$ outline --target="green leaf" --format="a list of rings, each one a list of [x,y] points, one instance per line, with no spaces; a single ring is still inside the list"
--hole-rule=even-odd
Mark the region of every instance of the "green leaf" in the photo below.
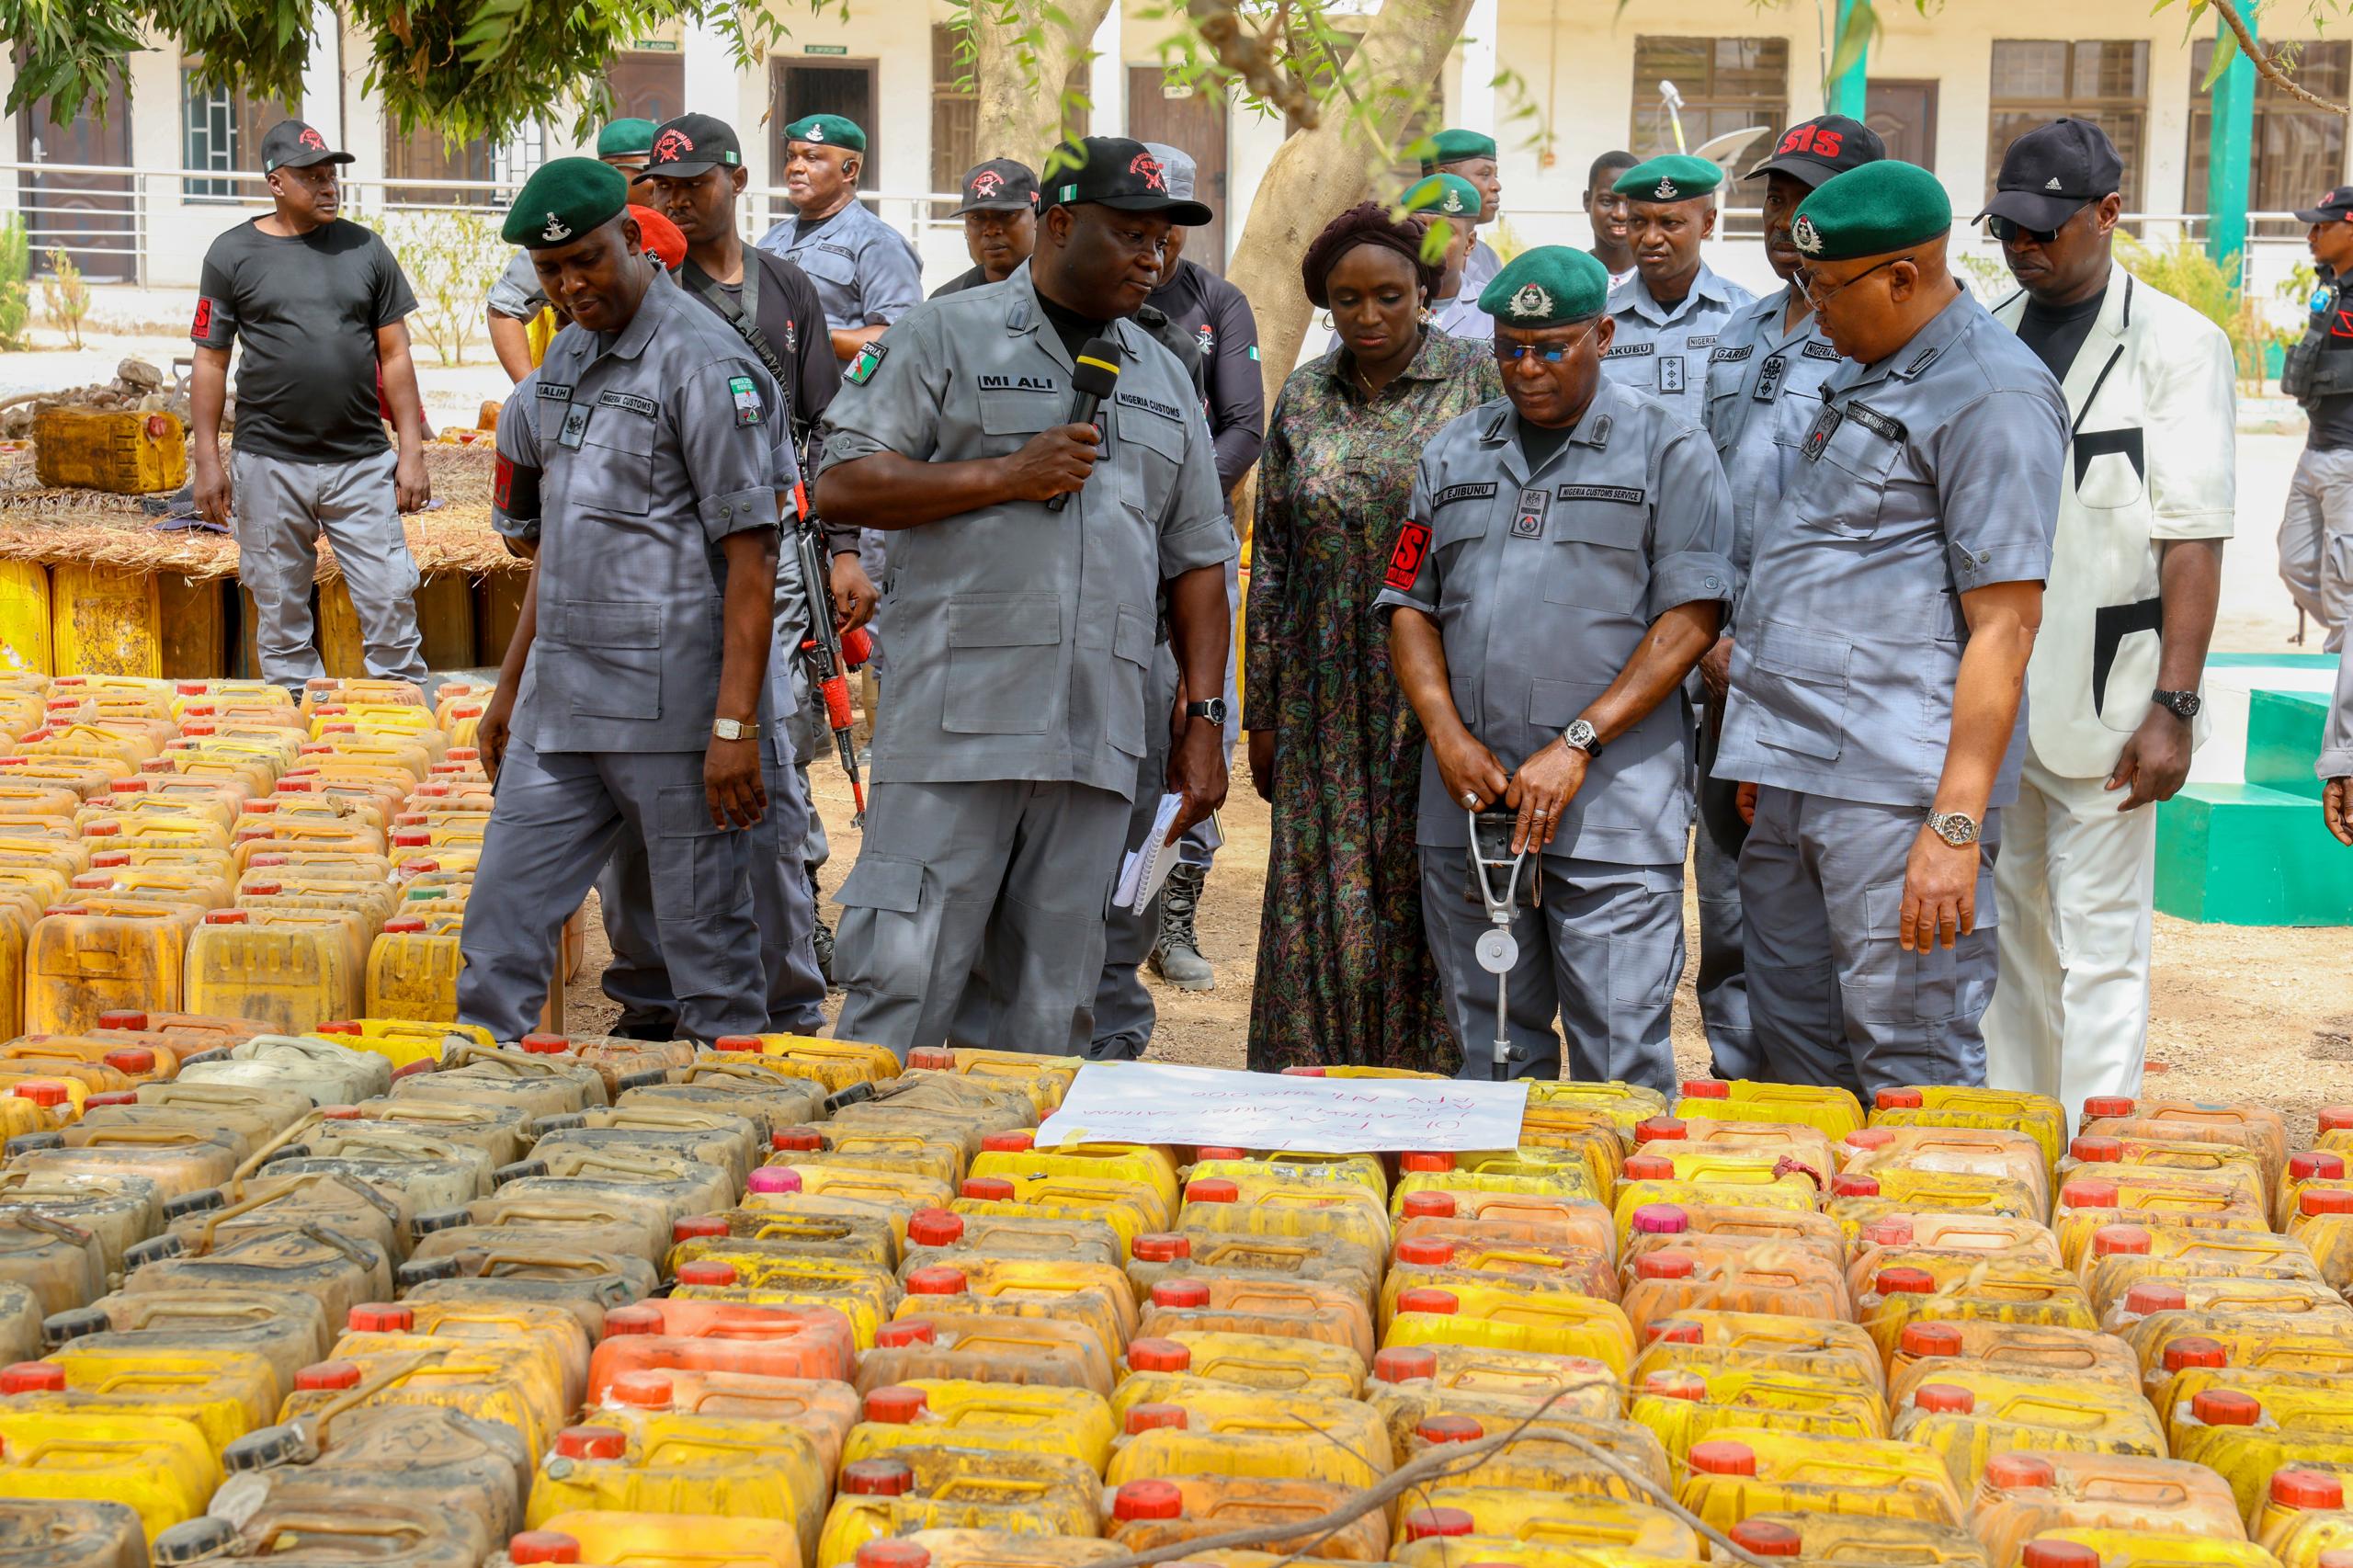
[[[2210,93],[2220,79],[2243,52],[2236,33],[2226,28],[2218,40],[2208,69],[2198,89],[2202,93]]]
[[[1824,84],[1826,94],[1829,84],[1836,83],[1865,57],[1870,44],[1879,31],[1879,19],[1871,0],[1851,0],[1851,5],[1842,23]]]

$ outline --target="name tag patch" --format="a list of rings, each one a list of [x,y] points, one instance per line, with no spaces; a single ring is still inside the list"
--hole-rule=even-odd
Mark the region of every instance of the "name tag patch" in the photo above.
[[[537,386],[536,394],[538,398],[551,401],[570,402],[574,389],[570,384],[541,382]]]
[[[1840,355],[1834,346],[1827,343],[1810,341],[1803,347],[1802,354],[1805,358],[1816,360],[1835,362],[1840,358]]]
[[[1603,358],[1608,359],[1649,356],[1655,353],[1655,344],[1649,342],[1615,345],[1604,352]]]
[[[660,405],[654,400],[634,394],[613,391],[608,391],[599,394],[597,401],[599,405],[621,408],[650,417],[659,416]]]
[[[1401,527],[1383,576],[1386,587],[1402,591],[1413,588],[1427,553],[1432,531],[1428,525],[1408,519]]]
[[[1847,414],[1859,426],[1889,441],[1900,444],[1906,439],[1909,431],[1903,422],[1882,414],[1859,402],[1851,402],[1847,406]]]
[[[1646,491],[1641,488],[1618,486],[1573,484],[1560,486],[1555,494],[1562,501],[1579,500],[1597,500],[1634,505],[1643,504],[1646,500]]]
[[[1028,391],[1052,392],[1059,391],[1058,381],[1052,377],[1024,375],[982,374],[977,377],[977,385],[981,391]]]
[[[817,250],[847,258],[855,261],[856,254],[853,250],[840,245],[829,244],[819,244],[813,247]]]
[[[1115,394],[1115,401],[1121,406],[1137,408],[1181,424],[1184,416],[1182,411],[1174,405],[1167,404],[1134,392],[1120,392]]]
[[[1491,500],[1498,493],[1498,486],[1495,482],[1460,483],[1444,487],[1433,498],[1433,509],[1457,502],[1471,500]]]
[[[758,425],[763,418],[763,405],[756,384],[750,377],[740,376],[731,378],[728,384],[735,413],[735,424],[740,426]]]
[[[1693,335],[1687,339],[1687,347],[1690,348],[1711,347],[1718,341],[1718,335],[1710,334]]]
[[[1552,497],[1548,489],[1531,488],[1520,491],[1510,530],[1511,537],[1520,539],[1540,539],[1543,534],[1545,522]]]
[[[1711,355],[1711,362],[1741,362],[1750,358],[1754,351],[1755,345],[1742,345],[1737,347],[1720,347],[1713,349]]]

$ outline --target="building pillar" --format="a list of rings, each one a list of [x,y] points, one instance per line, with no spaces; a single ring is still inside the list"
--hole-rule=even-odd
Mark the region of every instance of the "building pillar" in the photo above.
[[[1868,48],[1868,43],[1847,70],[1832,80],[1825,94],[1824,112],[1837,114],[1859,120],[1864,119],[1867,110],[1867,83]],[[1832,52],[1835,59],[1839,40],[1843,38],[1857,0],[1838,0],[1832,40]]]
[[[680,23],[681,101],[692,110],[726,119],[735,130],[747,176],[747,195],[737,202],[739,223],[753,236],[764,232],[772,218],[783,210],[780,196],[775,215],[756,193],[774,183],[770,164],[768,127],[760,119],[767,91],[766,63],[739,73],[727,42],[713,28],[689,17]]]
[[[2257,79],[2252,62],[2242,51],[2213,84],[2206,200],[2208,216],[2206,251],[2210,257],[2234,270],[2245,249],[2251,156],[2253,100]],[[2218,18],[2218,46],[2230,36],[2227,23]],[[2256,26],[2252,6],[2243,12],[2251,35]]]
[[[318,130],[333,148],[349,150],[344,110],[341,44],[342,19],[337,7],[320,0],[311,9],[313,34],[302,78],[301,112],[304,120]],[[381,163],[381,149],[375,161]]]
[[[1457,101],[1448,125],[1494,137],[1497,127],[1494,82],[1497,73],[1497,43],[1499,0],[1472,0],[1460,40],[1460,77]]]
[[[1123,42],[1123,0],[1113,0],[1089,42],[1094,55],[1088,66],[1089,131],[1096,136],[1124,137],[1127,133],[1126,68]]]

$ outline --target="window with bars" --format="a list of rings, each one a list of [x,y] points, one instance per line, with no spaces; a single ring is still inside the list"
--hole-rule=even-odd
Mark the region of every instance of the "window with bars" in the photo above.
[[[1761,156],[1761,148],[1785,123],[1789,111],[1787,40],[1764,38],[1638,36],[1635,41],[1634,83],[1628,149],[1642,159],[1677,151],[1676,130],[1679,119],[1684,147],[1694,152],[1716,137],[1761,126],[1764,134],[1751,144],[1750,156]],[[1725,187],[1719,201],[1722,208],[1754,210],[1762,203],[1762,181],[1734,180]],[[1679,108],[1670,112],[1663,86],[1671,84],[1681,103]],[[1758,232],[1755,219],[1741,222],[1739,233]]]
[[[936,23],[931,28],[931,131],[930,190],[938,192],[958,192],[963,173],[986,158],[1011,155],[1034,164],[1034,153],[1007,153],[1000,149],[983,151],[978,147],[977,94],[972,79],[973,67],[969,56],[960,60],[961,35],[955,25]],[[1074,103],[1071,135],[1088,135],[1092,110],[1084,101],[1088,92],[1091,62],[1084,60],[1074,62],[1063,84],[1066,100]]]
[[[196,60],[185,61],[182,71],[183,124],[183,168],[256,171],[262,133],[280,119],[299,117],[299,110],[283,105],[249,99],[242,91],[229,87],[199,87]],[[183,182],[184,198],[190,202],[267,202],[267,188],[258,181],[244,179],[188,179]]]
[[[2254,210],[2289,210],[2306,206],[2346,178],[2347,117],[2310,107],[2258,75],[2254,95],[2247,202]],[[2213,105],[2211,94],[2199,91],[2211,62],[2213,40],[2201,39],[2194,45],[2190,67],[2191,95],[2184,208],[2206,211]],[[2353,42],[2327,40],[2304,43],[2290,73],[2300,85],[2325,99],[2343,103],[2353,82]],[[2302,233],[2303,226],[2290,220],[2268,220],[2253,226],[2258,236],[2288,237]],[[2288,47],[2274,45],[2269,51],[2279,62]]]
[[[1992,189],[2004,154],[2016,137],[2058,118],[2068,117],[2097,123],[2113,141],[2124,164],[2121,196],[2127,211],[2141,211],[2147,122],[2148,43],[2144,40],[1995,40],[1993,44],[1985,188]]]
[[[385,131],[385,167],[388,182],[440,180],[488,181],[496,176],[499,150],[483,137],[451,144],[438,129],[423,128],[402,136],[388,125]],[[485,208],[494,207],[494,193],[489,190],[394,183],[385,192],[388,207],[462,207]]]

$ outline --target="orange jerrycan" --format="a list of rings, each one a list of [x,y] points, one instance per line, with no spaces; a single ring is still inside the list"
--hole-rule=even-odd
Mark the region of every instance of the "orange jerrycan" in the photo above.
[[[1003,1383],[1031,1383],[1086,1389],[1108,1399],[1115,1384],[1115,1373],[1098,1335],[1083,1323],[990,1313],[938,1312],[884,1324],[876,1333],[874,1347],[859,1356],[857,1386],[861,1394],[885,1385],[930,1379],[954,1379]]]
[[[1113,1491],[1106,1536],[1131,1551],[1147,1551],[1241,1528],[1265,1528],[1291,1522],[1306,1525],[1340,1506],[1350,1496],[1347,1489],[1325,1483],[1214,1476],[1131,1480]],[[1382,1558],[1388,1540],[1381,1515],[1376,1510],[1333,1532],[1308,1531],[1269,1542],[1277,1551],[1294,1551],[1305,1557],[1370,1562]]]
[[[2232,1144],[2256,1151],[2263,1160],[2268,1186],[2275,1186],[2283,1174],[2290,1148],[2284,1119],[2273,1109],[2249,1105],[2215,1105],[2179,1099],[2093,1096],[2086,1101],[2080,1132],[2091,1136],[2136,1137]]]
[[[1895,1414],[1892,1429],[1895,1437],[1922,1445],[1944,1458],[1961,1492],[1972,1492],[1992,1455],[2022,1450],[2093,1452],[2154,1459],[2165,1456],[2167,1442],[2153,1414],[2136,1391],[2111,1384],[2011,1379],[1962,1368],[1947,1369],[1938,1381],[1917,1382]]]
[[[1179,1331],[1238,1333],[1303,1338],[1349,1348],[1362,1360],[1369,1360],[1375,1347],[1373,1322],[1361,1299],[1344,1288],[1310,1281],[1282,1281],[1193,1275],[1165,1279],[1154,1287],[1141,1331],[1159,1336]],[[1484,1288],[1483,1276],[1467,1276],[1470,1290]]]
[[[604,1336],[590,1358],[587,1398],[598,1402],[613,1379],[625,1372],[642,1370],[740,1371],[775,1376],[848,1381],[852,1375],[852,1337],[847,1319],[830,1308],[768,1306],[737,1302],[656,1300],[617,1308],[604,1315]]]
[[[2018,1181],[2036,1196],[2041,1207],[2048,1207],[2051,1190],[2051,1166],[2044,1145],[2029,1133],[1995,1128],[1903,1127],[1881,1125],[1859,1130],[1843,1141],[1845,1170],[1861,1175],[1893,1169],[1990,1176]]]
[[[181,1006],[185,946],[197,916],[195,909],[104,898],[51,908],[34,926],[27,943],[25,1022],[28,1032],[76,1032],[97,1027],[100,1015],[119,1008],[157,1006],[175,1011]]]
[[[1650,1323],[1695,1307],[1734,1312],[1776,1312],[1793,1316],[1852,1321],[1854,1311],[1846,1282],[1833,1264],[1793,1249],[1711,1256],[1705,1238],[1693,1238],[1691,1245],[1644,1252],[1631,1261],[1621,1303],[1639,1342]]]
[[[1099,1337],[1107,1357],[1117,1357],[1138,1330],[1134,1304],[1124,1274],[1108,1265],[1055,1264],[1040,1260],[973,1258],[969,1267],[942,1266],[911,1272],[905,1282],[906,1296],[896,1312],[899,1317],[921,1317],[939,1310],[1051,1318],[1084,1324]]]
[[[2206,1467],[2167,1459],[2043,1450],[2001,1454],[1989,1459],[1972,1502],[1969,1528],[1985,1548],[1994,1568],[2016,1568],[2026,1543],[2047,1530],[2091,1527],[2161,1529],[2222,1541],[2245,1540],[2244,1526],[2229,1486]]]
[[[2284,1402],[2277,1413],[2260,1397],[2234,1388],[2202,1389],[2189,1403],[2188,1409],[2173,1412],[2173,1448],[2177,1458],[2209,1466],[2230,1485],[2244,1520],[2252,1527],[2261,1516],[2271,1475],[2281,1469],[2324,1468],[2339,1471],[2353,1470],[2353,1419],[2349,1419],[2341,1395],[2329,1399],[2326,1413],[2301,1411]]]

